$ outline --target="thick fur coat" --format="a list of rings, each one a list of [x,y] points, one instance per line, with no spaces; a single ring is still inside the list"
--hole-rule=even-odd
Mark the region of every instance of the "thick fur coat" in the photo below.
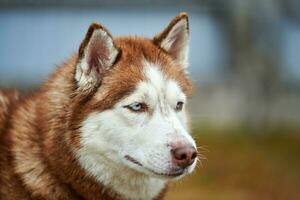
[[[180,13],[164,31],[153,39],[134,37],[113,38],[103,26],[96,24],[91,25],[77,53],[57,68],[53,75],[32,95],[23,96],[16,91],[0,91],[0,199],[12,200],[41,199],[53,200],[64,199],[108,200],[135,199],[163,199],[170,179],[181,177],[193,170],[196,162],[194,156],[182,167],[182,160],[174,162],[170,152],[174,145],[183,144],[195,147],[195,143],[187,131],[187,122],[184,105],[187,98],[191,96],[191,83],[187,75],[188,19],[186,13]]]

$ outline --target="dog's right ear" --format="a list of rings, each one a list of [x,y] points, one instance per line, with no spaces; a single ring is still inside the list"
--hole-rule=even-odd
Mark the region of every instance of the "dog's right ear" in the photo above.
[[[79,48],[77,64],[76,65],[75,80],[77,81],[78,87],[85,90],[89,90],[94,88],[98,86],[102,79],[104,74],[114,63],[117,57],[119,52],[115,45],[112,37],[110,33],[102,26],[94,23],[95,24],[91,24],[85,37]]]

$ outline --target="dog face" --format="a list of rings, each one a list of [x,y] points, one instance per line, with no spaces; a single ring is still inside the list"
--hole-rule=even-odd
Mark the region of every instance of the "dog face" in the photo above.
[[[113,39],[106,29],[96,24],[92,24],[80,48],[78,60],[76,67],[75,78],[78,90],[83,93],[93,91],[93,95],[82,111],[84,115],[80,121],[80,143],[77,153],[80,163],[85,169],[94,175],[98,176],[104,164],[114,169],[118,166],[151,176],[162,178],[169,178],[180,177],[192,171],[196,164],[196,144],[188,132],[186,109],[187,99],[191,94],[191,84],[186,74],[188,41],[188,19],[186,14],[179,14],[166,29],[152,40],[143,38],[131,37]]]

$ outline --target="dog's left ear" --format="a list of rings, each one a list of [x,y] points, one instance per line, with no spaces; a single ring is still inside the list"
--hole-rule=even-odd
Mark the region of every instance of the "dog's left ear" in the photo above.
[[[189,35],[189,26],[188,17],[187,13],[181,13],[173,19],[167,27],[166,29],[156,36],[154,37],[153,42],[158,46],[165,50],[176,62],[184,68],[188,67],[188,57]]]
[[[76,68],[75,78],[77,82],[77,86],[82,89],[87,90],[92,89],[99,85],[106,71],[111,68],[115,61],[117,57],[119,52],[117,48],[114,43],[113,39],[110,33],[102,26],[95,23],[91,24],[85,37],[79,48],[78,57]]]

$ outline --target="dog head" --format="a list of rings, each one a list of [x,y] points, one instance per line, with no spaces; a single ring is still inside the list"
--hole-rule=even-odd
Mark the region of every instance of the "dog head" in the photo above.
[[[77,123],[79,127],[77,154],[81,165],[88,171],[97,176],[97,168],[104,164],[111,167],[122,166],[136,172],[161,178],[169,178],[180,177],[192,171],[195,167],[197,154],[195,142],[188,132],[186,109],[187,99],[191,94],[191,83],[187,75],[189,30],[187,14],[183,13],[174,18],[165,30],[152,39],[132,37],[113,38],[105,28],[97,24],[92,24],[89,29],[85,38],[80,47],[74,75],[77,93],[89,97],[81,102],[81,106],[73,111],[73,123]]]

